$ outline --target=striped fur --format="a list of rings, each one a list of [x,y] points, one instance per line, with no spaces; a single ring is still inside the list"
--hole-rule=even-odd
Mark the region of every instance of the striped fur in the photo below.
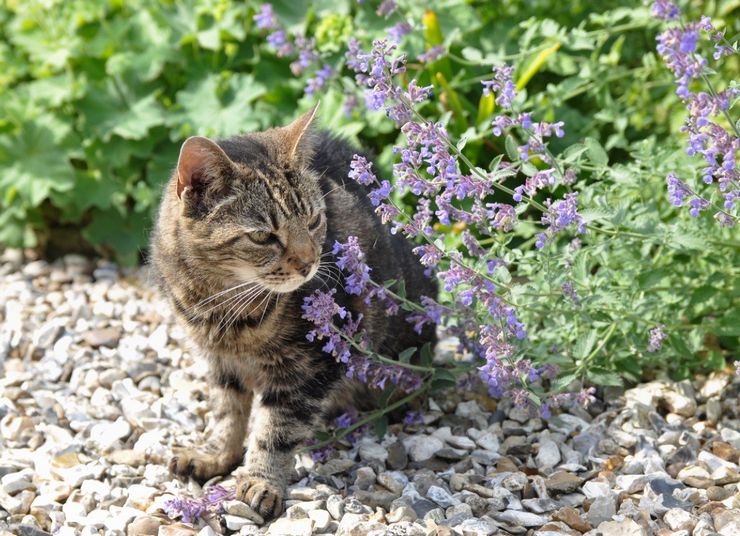
[[[320,350],[321,343],[310,343],[305,336],[311,327],[301,317],[303,298],[318,288],[334,287],[339,270],[328,261],[333,242],[357,235],[376,280],[403,279],[410,298],[437,292],[411,252],[411,245],[398,235],[390,235],[374,213],[364,187],[346,179],[354,149],[325,132],[309,131],[310,116],[306,115],[287,127],[211,142],[201,138],[184,147],[180,162],[165,190],[152,243],[152,263],[161,291],[167,296],[194,346],[208,359],[213,420],[208,439],[200,449],[177,449],[169,466],[176,473],[204,480],[229,471],[241,463],[245,439],[249,441],[239,474],[238,496],[267,518],[281,513],[283,491],[292,470],[294,453],[329,416],[372,399],[366,388],[350,382],[334,359]],[[368,306],[339,288],[336,299],[355,313],[364,314],[363,324],[374,347],[391,356],[408,346],[421,346],[434,338],[433,332],[414,333],[409,322],[386,317],[380,305]],[[251,241],[246,233],[264,229],[276,233],[278,240],[262,246]]]

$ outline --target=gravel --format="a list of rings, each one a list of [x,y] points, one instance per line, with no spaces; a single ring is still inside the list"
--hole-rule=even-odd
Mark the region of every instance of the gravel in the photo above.
[[[243,502],[228,499],[192,524],[164,508],[170,499],[200,499],[206,490],[195,482],[183,482],[170,476],[165,465],[173,445],[196,445],[211,419],[207,403],[206,364],[191,355],[183,334],[149,284],[145,270],[122,270],[112,264],[70,256],[50,264],[40,260],[21,264],[19,252],[6,250],[0,259],[0,534],[35,536],[147,535],[176,536],[231,534],[392,536],[431,535],[487,536],[500,534],[618,536],[740,534],[740,379],[721,371],[680,383],[658,380],[629,389],[605,388],[602,399],[587,409],[573,408],[544,422],[502,400],[496,403],[470,391],[436,394],[424,416],[424,425],[391,425],[382,441],[368,435],[353,445],[341,443],[331,460],[317,464],[306,452],[297,456],[294,479],[286,495],[286,511],[280,519],[266,523]],[[235,482],[231,475],[207,483],[233,490]]]

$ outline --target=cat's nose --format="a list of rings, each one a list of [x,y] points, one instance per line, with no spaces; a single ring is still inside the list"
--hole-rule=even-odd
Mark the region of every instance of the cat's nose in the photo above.
[[[307,261],[298,259],[294,259],[292,263],[295,270],[301,275],[305,277],[310,273],[312,265],[313,265],[313,261]]]

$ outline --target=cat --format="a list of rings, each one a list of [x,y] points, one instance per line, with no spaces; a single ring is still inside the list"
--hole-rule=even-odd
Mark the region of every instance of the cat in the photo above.
[[[332,245],[357,235],[374,281],[403,280],[409,299],[436,295],[436,284],[426,277],[406,238],[392,234],[381,222],[367,196],[369,189],[347,178],[354,150],[348,142],[312,126],[316,107],[287,126],[215,141],[202,137],[191,137],[182,144],[177,166],[165,188],[152,238],[151,264],[160,291],[167,297],[194,347],[207,359],[209,367],[209,392],[213,421],[208,440],[198,449],[176,448],[169,464],[175,474],[204,480],[231,472],[238,464],[236,495],[266,519],[280,515],[285,487],[293,470],[295,452],[329,416],[341,413],[340,409],[373,399],[367,388],[348,378],[335,358],[321,350],[322,341],[308,342],[306,334],[313,327],[301,316],[304,297],[328,285],[337,286],[336,299],[355,315],[363,314],[362,326],[374,348],[391,357],[406,348],[435,342],[434,329],[427,327],[419,334],[403,318],[385,316],[383,303],[366,304],[357,296],[349,296],[335,282],[340,274],[335,265],[330,274],[319,267],[330,262]],[[243,442],[248,435],[246,456]]]

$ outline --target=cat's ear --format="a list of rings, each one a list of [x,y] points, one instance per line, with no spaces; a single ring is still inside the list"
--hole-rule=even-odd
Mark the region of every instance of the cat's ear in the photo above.
[[[289,125],[284,128],[283,140],[289,159],[293,160],[297,159],[301,159],[311,152],[311,125],[316,115],[320,102],[317,102],[315,106]]]
[[[211,181],[223,181],[222,176],[226,170],[232,167],[233,163],[225,153],[216,143],[209,139],[201,136],[192,136],[185,141],[181,148],[177,166],[178,181],[176,190],[178,198],[182,198],[183,192],[188,188],[200,190]]]

